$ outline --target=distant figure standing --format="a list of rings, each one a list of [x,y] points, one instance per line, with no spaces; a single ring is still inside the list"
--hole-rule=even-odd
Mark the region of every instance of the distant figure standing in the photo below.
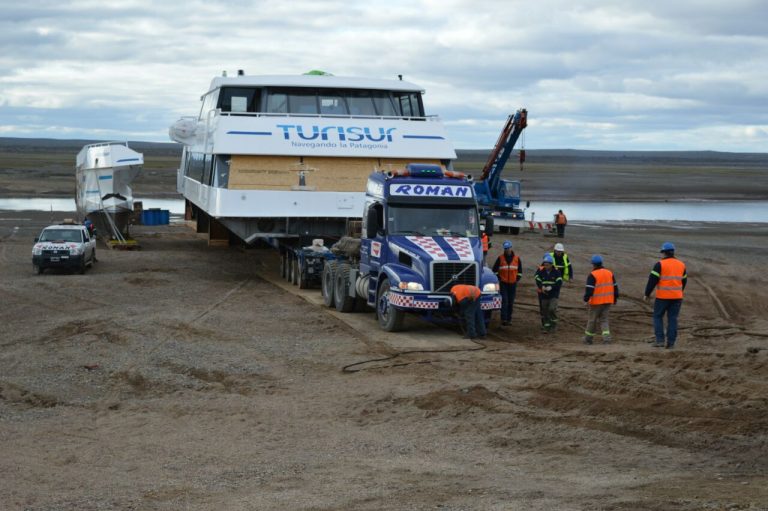
[[[485,264],[486,260],[486,256],[491,245],[488,236],[484,231],[481,236],[482,249],[483,257],[483,264]]]
[[[655,287],[656,289],[653,316],[655,339],[654,347],[665,347],[672,350],[676,342],[677,334],[678,318],[683,299],[684,289],[687,283],[687,274],[685,264],[675,257],[675,246],[670,242],[666,242],[661,246],[662,259],[655,264],[649,276],[644,295],[644,301],[648,300]],[[666,346],[663,316],[667,314]]]
[[[452,287],[450,292],[454,300],[454,305],[458,307],[459,314],[465,329],[465,333],[464,338],[473,339],[478,337],[482,339],[486,337],[486,331],[485,320],[480,303],[481,292],[480,288],[472,285],[457,284]]]
[[[501,319],[502,326],[506,326],[510,324],[516,292],[516,288],[517,282],[522,278],[522,268],[519,256],[514,253],[511,241],[503,241],[503,247],[504,251],[497,259],[494,264],[492,270],[498,276],[500,287],[500,293],[502,298]]]
[[[560,273],[553,265],[553,259],[551,255],[547,253],[543,258],[542,264],[537,270],[535,274],[535,280],[539,299],[542,329],[546,333],[555,332],[558,324],[557,309],[560,289],[562,284],[562,278]]]
[[[557,236],[563,239],[566,225],[567,225],[567,217],[563,212],[561,208],[555,216],[555,222],[557,230]]]
[[[549,252],[551,257],[552,255],[554,267],[559,271],[565,283],[573,279],[573,272],[572,265],[562,243],[556,243],[553,248],[553,252]]]
[[[609,324],[609,310],[612,304],[615,304],[619,296],[619,290],[613,272],[603,267],[603,258],[599,255],[593,255],[591,259],[593,270],[587,278],[584,297],[588,310],[588,320],[585,331],[584,343],[593,345],[593,339],[596,334],[596,326],[600,324],[603,343],[608,344],[612,341]]]
[[[83,222],[83,225],[87,228],[89,235],[89,236],[93,237],[95,229],[93,222],[88,218],[86,217]]]

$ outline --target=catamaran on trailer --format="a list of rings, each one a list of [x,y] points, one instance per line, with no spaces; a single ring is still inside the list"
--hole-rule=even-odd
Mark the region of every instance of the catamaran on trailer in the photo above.
[[[100,234],[124,242],[133,209],[133,200],[131,184],[141,172],[144,163],[143,155],[129,148],[127,143],[115,142],[106,142],[85,145],[76,157],[76,204],[79,215],[83,218],[87,217],[92,221]]]

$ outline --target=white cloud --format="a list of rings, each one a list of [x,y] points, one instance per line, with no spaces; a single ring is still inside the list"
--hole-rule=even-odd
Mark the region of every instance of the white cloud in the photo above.
[[[166,127],[180,115],[196,113],[199,96],[222,70],[244,69],[250,74],[295,74],[318,68],[335,74],[394,78],[398,73],[427,88],[427,110],[444,118],[457,147],[489,147],[494,143],[506,116],[521,107],[529,108],[531,122],[526,134],[530,147],[559,147],[636,149],[679,148],[765,151],[768,93],[768,6],[757,0],[664,2],[543,0],[539,2],[479,0],[447,0],[346,2],[298,0],[291,2],[200,0],[153,2],[149,0],[74,0],[66,3],[41,0],[28,4],[6,5],[0,25],[0,132],[10,136],[49,136],[53,133],[96,138],[96,133],[129,134],[165,141]]]

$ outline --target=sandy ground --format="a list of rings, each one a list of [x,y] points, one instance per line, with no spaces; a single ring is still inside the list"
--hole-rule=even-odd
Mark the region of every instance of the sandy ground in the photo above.
[[[484,345],[464,345],[457,332],[417,323],[401,338],[380,335],[372,313],[337,314],[314,303],[319,291],[301,293],[277,279],[275,253],[267,249],[211,248],[187,226],[137,227],[134,233],[145,249],[135,252],[99,250],[99,262],[83,276],[52,272],[31,274],[31,241],[50,215],[26,212],[0,213],[0,508],[11,510],[111,509],[174,510],[367,510],[388,509],[431,510],[633,510],[768,509],[768,291],[764,274],[767,225],[570,225],[564,241],[576,267],[576,282],[563,289],[560,332],[548,337],[539,333],[532,275],[535,263],[556,240],[538,233],[512,237],[525,268],[512,328],[493,327]],[[652,349],[649,307],[639,300],[661,241],[674,240],[692,276],[681,316],[681,335],[675,351]],[[580,302],[590,254],[602,252],[607,266],[615,270],[624,296],[612,313],[613,345],[581,345],[586,314]],[[443,352],[399,354],[420,345]],[[504,236],[492,238],[498,248]]]

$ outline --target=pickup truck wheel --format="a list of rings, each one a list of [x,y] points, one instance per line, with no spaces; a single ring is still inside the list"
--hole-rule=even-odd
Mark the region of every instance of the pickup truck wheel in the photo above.
[[[324,304],[328,307],[331,307],[335,305],[334,296],[334,288],[335,284],[334,279],[337,266],[337,261],[333,260],[329,260],[324,263],[321,281],[321,286]]]
[[[377,316],[380,327],[384,330],[390,332],[395,332],[402,329],[405,313],[397,309],[389,303],[388,294],[390,289],[390,285],[388,279],[382,283],[377,296]]]
[[[44,268],[42,266],[36,265],[33,264],[33,272],[38,275],[42,274],[44,272]]]
[[[337,267],[336,273],[334,281],[335,285],[334,290],[334,301],[336,309],[341,312],[350,312],[354,309],[355,303],[355,298],[349,295],[348,291],[349,287],[349,281],[350,265],[346,263],[340,263]]]
[[[83,254],[83,257],[80,262],[78,269],[78,273],[82,275],[83,274],[85,273],[86,269],[85,257]]]

